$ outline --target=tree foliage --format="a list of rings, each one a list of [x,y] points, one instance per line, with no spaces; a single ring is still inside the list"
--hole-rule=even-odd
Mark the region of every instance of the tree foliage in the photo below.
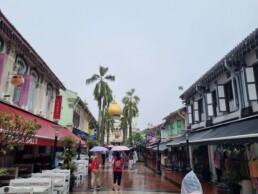
[[[129,139],[131,146],[132,144],[132,119],[138,116],[139,111],[137,106],[140,100],[140,98],[138,96],[134,95],[135,89],[131,89],[130,91],[126,92],[126,96],[122,99],[122,101],[124,105],[123,111],[123,115],[127,118],[129,129]]]
[[[106,110],[109,104],[112,100],[112,91],[109,86],[107,82],[108,81],[115,81],[115,76],[111,75],[106,75],[108,71],[108,67],[99,66],[99,74],[96,74],[92,75],[92,77],[86,80],[86,85],[93,84],[91,83],[97,82],[94,89],[93,96],[94,94],[94,99],[97,101],[99,110],[98,115],[98,136],[101,135],[101,137],[100,139],[103,144],[104,142],[104,138],[105,132],[104,128],[105,124],[105,118],[104,120],[105,112],[105,108]]]
[[[5,155],[12,150],[17,146],[22,144],[26,144],[29,140],[33,138],[38,130],[38,129],[42,128],[41,127],[40,123],[39,125],[36,119],[31,120],[27,119],[24,118],[16,114],[12,113],[0,112],[0,128],[2,131],[2,135],[0,138],[0,155],[4,156]]]
[[[62,161],[63,159],[63,165],[60,167],[63,169],[71,169],[72,171],[74,170],[76,166],[75,162],[72,162],[72,158],[77,155],[76,143],[76,139],[71,136],[65,136],[59,140],[59,143],[63,145],[64,147],[64,151],[57,157],[60,158]]]

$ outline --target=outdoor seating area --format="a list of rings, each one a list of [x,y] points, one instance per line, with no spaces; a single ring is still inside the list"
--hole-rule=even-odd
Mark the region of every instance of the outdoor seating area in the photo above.
[[[15,193],[15,190],[19,190],[19,188],[28,188],[23,193],[30,193],[63,194],[68,194],[70,190],[71,178],[71,169],[61,169],[57,168],[49,170],[43,170],[37,173],[33,173],[33,164],[13,164],[12,167],[7,168],[7,175],[0,175],[0,194],[9,193]],[[86,177],[88,173],[88,160],[73,160],[76,164],[76,168],[73,172],[73,178],[74,176],[73,182],[77,187],[81,186],[85,181]]]

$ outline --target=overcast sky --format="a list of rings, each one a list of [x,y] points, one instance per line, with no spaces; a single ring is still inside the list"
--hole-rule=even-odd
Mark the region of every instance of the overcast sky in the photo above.
[[[0,0],[0,9],[21,34],[39,54],[57,76],[64,84],[67,89],[77,92],[80,97],[87,100],[90,110],[97,119],[97,103],[93,98],[93,91],[94,85],[86,86],[85,80],[98,72],[100,65],[109,67],[109,74],[116,76],[116,81],[109,84],[115,95],[116,101],[122,106],[122,99],[127,91],[134,88],[136,96],[140,96],[138,126],[141,130],[147,128],[148,123],[155,125],[160,124],[165,116],[183,106],[179,97],[182,92],[177,88],[182,85],[185,90],[257,27],[258,23],[258,0],[141,0],[76,0],[72,1],[64,0]]]

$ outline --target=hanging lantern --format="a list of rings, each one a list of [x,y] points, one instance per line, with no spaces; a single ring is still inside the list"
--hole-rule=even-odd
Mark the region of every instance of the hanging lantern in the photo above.
[[[11,80],[11,84],[12,84],[17,87],[21,86],[24,82],[24,79],[22,75],[16,75],[12,76]]]

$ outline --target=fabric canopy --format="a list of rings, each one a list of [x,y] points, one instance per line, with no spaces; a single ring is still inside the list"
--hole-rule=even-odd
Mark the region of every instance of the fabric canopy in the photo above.
[[[189,143],[192,144],[217,144],[238,143],[248,143],[257,142],[258,140],[258,117],[248,119],[232,123],[211,129],[201,132],[200,136],[195,136],[190,139]]]
[[[41,127],[37,132],[34,138],[29,140],[26,144],[36,145],[43,146],[54,146],[55,133],[55,129],[57,126],[58,130],[58,140],[66,136],[71,136],[76,139],[79,144],[80,138],[78,137],[66,128],[61,126],[56,123],[37,116],[21,109],[20,108],[9,105],[2,102],[0,102],[0,111],[2,112],[13,113],[19,115],[24,118],[27,119],[31,120],[36,119],[37,121],[41,126]],[[85,144],[84,140],[81,144]]]
[[[231,143],[229,144],[238,143],[250,143],[257,142],[258,140],[258,117],[252,117],[254,118],[245,119],[240,121],[228,123],[223,125],[207,129],[196,131],[192,131],[189,135],[189,144],[192,145],[196,145],[194,144],[201,145],[222,144],[226,144]],[[177,147],[186,144],[186,135],[184,135],[167,144],[168,147],[172,146]]]
[[[167,149],[168,147],[165,145],[168,143],[161,143],[163,144],[159,144],[159,151],[163,151]],[[151,149],[156,150],[157,150],[157,146]]]
[[[78,135],[85,139],[87,139],[91,138],[89,134],[82,130],[75,128],[73,128],[73,132]]]

